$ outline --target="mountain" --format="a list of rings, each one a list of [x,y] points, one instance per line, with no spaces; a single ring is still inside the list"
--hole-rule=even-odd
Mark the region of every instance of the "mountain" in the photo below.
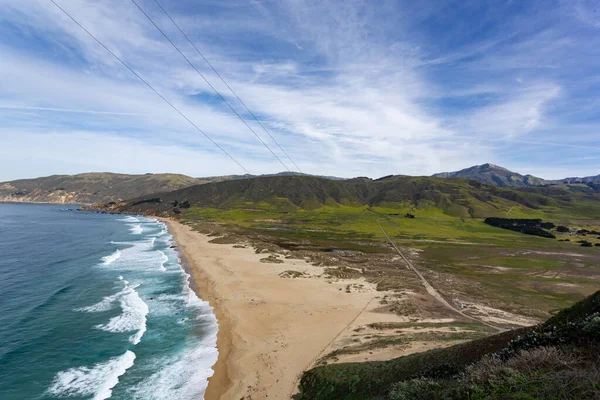
[[[473,179],[488,184],[498,186],[525,187],[530,186],[538,186],[543,185],[547,182],[543,179],[530,175],[523,175],[511,171],[507,169],[490,163],[474,166],[459,171],[438,173],[433,175],[433,177],[448,178],[454,178]]]
[[[566,184],[600,184],[600,174],[595,176],[581,177],[572,177],[566,178],[559,180],[549,181],[552,183],[557,184],[561,183]]]
[[[576,192],[560,187],[538,187],[516,188],[487,185],[473,180],[448,179],[429,177],[392,176],[373,180],[369,178],[357,178],[346,180],[332,180],[310,176],[273,176],[209,183],[172,191],[142,196],[115,204],[94,206],[99,210],[151,214],[185,213],[189,207],[232,209],[268,209],[283,212],[315,209],[325,205],[332,206],[346,205],[351,206],[379,205],[394,208],[412,207],[421,208],[435,207],[450,215],[465,217],[501,216],[511,207],[520,205],[532,209],[548,206],[564,208],[573,208],[575,213],[580,212],[575,208],[579,205],[590,204],[584,212],[600,216],[600,196],[593,193]]]
[[[40,202],[45,203],[72,204],[83,203],[88,204],[123,200],[159,192],[165,192],[205,183],[249,179],[264,176],[311,176],[311,175],[286,171],[275,174],[261,175],[232,175],[195,178],[180,174],[150,174],[136,175],[109,173],[86,173],[74,175],[56,175],[31,179],[26,179],[4,182],[0,182],[0,202]],[[327,176],[323,179],[340,180],[345,178],[331,177]]]
[[[107,173],[86,173],[75,175],[56,175],[32,179],[24,179],[0,183],[0,202],[33,202],[56,203],[90,203],[116,201],[157,192],[174,190],[207,182],[202,180],[179,174],[156,174],[134,175]]]
[[[335,180],[345,180],[346,178],[331,176],[314,175],[297,172],[289,171],[279,172],[280,173],[270,174],[254,175],[250,174],[238,175],[213,176],[209,177],[202,177],[198,179],[209,181],[212,182],[217,182],[229,180],[249,179],[254,178],[261,177],[284,176],[313,176],[326,179]]]

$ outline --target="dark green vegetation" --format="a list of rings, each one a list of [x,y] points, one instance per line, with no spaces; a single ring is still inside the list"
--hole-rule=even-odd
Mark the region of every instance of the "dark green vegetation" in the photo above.
[[[256,175],[235,175],[195,178],[180,174],[167,174],[169,173],[136,175],[109,173],[84,173],[75,175],[56,175],[31,179],[24,179],[6,182],[0,182],[0,201],[7,202],[30,202],[86,204],[95,203],[103,203],[146,196],[154,193],[171,191],[205,183],[256,178]],[[290,172],[261,176],[292,176],[305,174]],[[342,178],[330,177],[322,177],[334,180]],[[150,198],[144,202],[152,202]]]
[[[600,218],[599,194],[575,191],[563,188],[509,188],[489,186],[476,181],[420,177],[393,176],[383,179],[358,178],[340,181],[307,176],[278,176],[221,182],[194,186],[166,193],[154,194],[150,202],[144,197],[133,199],[122,204],[116,209],[138,212],[172,212],[182,208],[177,205],[185,202],[192,207],[206,208],[269,211],[281,214],[315,210],[325,207],[380,207],[382,212],[390,214],[408,213],[416,215],[418,210],[456,217],[477,218],[500,216],[509,213],[530,215],[534,216]]]
[[[484,223],[501,228],[532,235],[549,238],[554,238],[557,237],[546,229],[551,229],[556,226],[551,223],[543,223],[541,219],[517,219],[501,218],[489,217],[484,220]]]
[[[13,201],[63,203],[89,203],[115,201],[163,191],[170,191],[205,182],[188,176],[177,174],[156,174],[134,175],[107,173],[88,173],[76,175],[57,175],[33,179],[26,179],[0,183],[0,201]]]
[[[600,347],[600,291],[584,300],[560,312],[541,325],[507,332],[442,349],[436,349],[399,358],[391,361],[338,364],[317,367],[305,373],[300,381],[300,399],[437,399],[562,399],[571,398],[592,399],[597,398],[600,387],[600,360],[598,356]]]

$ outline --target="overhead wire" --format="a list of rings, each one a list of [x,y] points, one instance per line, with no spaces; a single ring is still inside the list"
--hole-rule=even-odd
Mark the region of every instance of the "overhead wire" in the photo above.
[[[157,5],[185,38],[211,69],[226,86],[239,102],[260,126],[297,169],[302,172],[300,168],[272,135],[255,115],[247,106],[221,75],[197,47],[188,36],[165,9],[158,0],[153,0]]]
[[[142,13],[162,35],[166,39],[197,73],[210,87],[232,111],[269,151],[284,167],[288,171],[292,172],[287,166],[258,134],[252,128],[225,98],[205,77],[168,36],[141,7],[135,0],[131,0]]]
[[[184,114],[174,105],[161,94],[149,83],[145,80],[120,58],[89,31],[64,9],[58,4],[54,0],[50,0],[53,4],[76,24],[80,28],[99,44],[118,61],[141,81],[156,94],[182,117],[196,129],[232,160],[248,174],[250,174],[248,170],[228,152],[215,141]]]

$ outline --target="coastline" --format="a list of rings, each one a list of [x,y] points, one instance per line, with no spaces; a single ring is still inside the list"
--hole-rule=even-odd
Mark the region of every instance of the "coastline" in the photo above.
[[[219,400],[224,392],[231,386],[232,382],[229,376],[225,362],[231,350],[232,343],[231,336],[231,323],[228,315],[224,312],[224,308],[219,306],[219,298],[211,283],[210,277],[204,276],[202,269],[195,267],[189,254],[186,245],[181,243],[177,233],[178,227],[175,225],[180,223],[168,218],[158,217],[153,217],[167,224],[169,231],[173,236],[173,240],[177,246],[176,250],[179,254],[181,258],[181,263],[186,273],[190,274],[190,287],[196,294],[201,299],[208,302],[213,308],[213,312],[217,319],[218,327],[217,342],[218,358],[216,363],[212,367],[214,373],[208,380],[209,384],[204,395],[204,400]]]
[[[82,206],[86,206],[93,205],[90,203],[72,202],[63,203],[65,202],[51,202],[33,201],[29,201],[7,200],[1,200],[0,198],[0,204],[20,204],[49,205]]]
[[[276,264],[262,261],[268,254],[257,254],[253,248],[211,243],[213,238],[195,231],[188,226],[171,219],[159,218],[168,225],[192,281],[192,289],[213,307],[219,326],[217,338],[218,359],[213,368],[214,374],[210,379],[204,399],[289,399],[295,394],[299,377],[319,359],[331,345],[357,318],[373,300],[376,291],[370,289],[349,293],[344,291],[350,280],[330,281],[322,277],[322,268],[314,266],[303,260],[280,259]],[[286,271],[300,271],[304,276],[299,278],[284,277]]]

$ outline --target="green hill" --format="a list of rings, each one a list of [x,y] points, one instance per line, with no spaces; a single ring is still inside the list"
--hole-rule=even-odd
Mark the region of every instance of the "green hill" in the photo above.
[[[143,196],[154,193],[171,191],[210,182],[218,182],[236,180],[245,180],[260,177],[253,175],[232,175],[195,178],[180,174],[149,174],[137,175],[110,173],[85,173],[74,175],[56,175],[31,179],[26,179],[4,182],[0,182],[0,202],[19,202],[68,203],[93,203],[117,201]],[[289,172],[282,172],[277,174],[261,176],[311,176],[304,174]],[[334,180],[340,180],[343,178],[329,177],[322,178]]]
[[[56,175],[32,179],[24,179],[0,183],[0,201],[21,202],[68,203],[90,203],[116,201],[162,191],[169,191],[207,182],[180,174],[155,174],[135,175],[108,173],[85,173],[76,175]]]
[[[380,179],[358,178],[346,180],[332,180],[310,176],[272,176],[197,185],[169,192],[165,192],[139,197],[111,206],[111,210],[140,213],[185,213],[188,208],[249,209],[266,209],[284,212],[317,209],[324,206],[377,206],[401,210],[413,208],[422,209],[435,208],[448,215],[460,217],[476,217],[503,216],[509,209],[517,207],[521,213],[530,214],[553,211],[593,218],[600,218],[600,197],[597,193],[580,192],[558,187],[541,187],[515,188],[486,185],[472,180],[425,177],[391,176]]]

